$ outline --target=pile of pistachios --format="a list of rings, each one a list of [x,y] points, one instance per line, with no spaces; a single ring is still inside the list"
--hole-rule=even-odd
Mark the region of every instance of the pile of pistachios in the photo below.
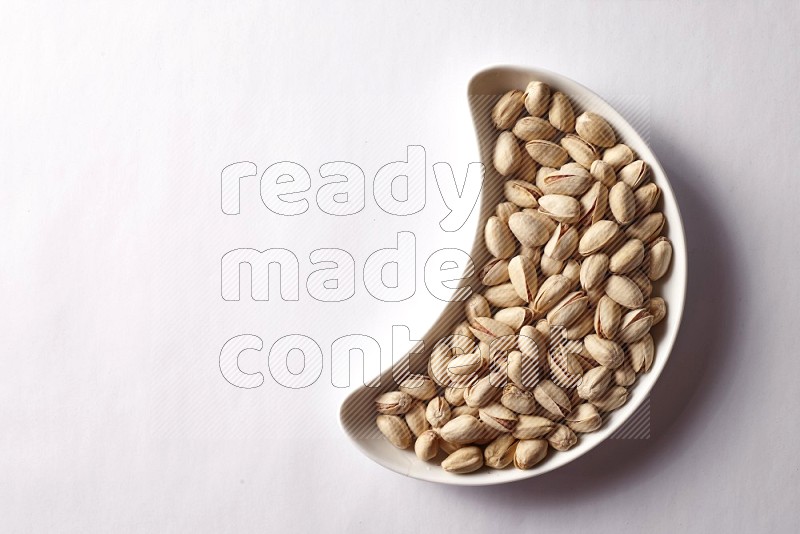
[[[658,186],[650,181],[650,167],[627,146],[619,141],[612,127],[598,114],[586,111],[576,117],[570,98],[535,80],[524,92],[515,89],[501,96],[490,115],[498,131],[492,164],[503,181],[505,200],[484,225],[485,246],[492,257],[479,273],[483,293],[473,293],[465,304],[464,319],[447,338],[437,342],[430,355],[427,373],[408,376],[395,391],[383,393],[376,399],[377,427],[390,443],[401,449],[412,448],[421,461],[436,462],[451,473],[471,473],[484,467],[529,469],[546,459],[549,449],[565,451],[577,445],[580,434],[594,431],[603,426],[606,414],[624,405],[639,374],[649,372],[654,360],[654,342],[649,330],[666,316],[666,301],[653,295],[653,283],[667,274],[672,256],[672,242],[660,235],[666,222],[663,213],[655,211],[661,195]]]

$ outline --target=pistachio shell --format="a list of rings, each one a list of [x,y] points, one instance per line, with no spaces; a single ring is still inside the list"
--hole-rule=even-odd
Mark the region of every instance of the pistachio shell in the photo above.
[[[507,325],[494,319],[485,317],[477,317],[475,320],[476,325],[470,328],[474,335],[480,340],[490,344],[497,338],[505,336],[513,335],[514,331]]]
[[[523,208],[534,208],[538,207],[538,198],[542,196],[541,192],[534,184],[521,180],[507,180],[504,185],[504,194],[509,201]]]
[[[548,341],[547,336],[531,325],[525,325],[520,330],[518,338],[518,347],[520,352],[525,356],[533,359],[536,361],[542,361],[542,356],[546,354]]]
[[[511,434],[501,434],[485,447],[484,452],[484,461],[486,465],[495,469],[503,469],[512,463],[517,441]]]
[[[550,108],[548,117],[550,122],[554,127],[563,132],[568,133],[574,131],[575,123],[574,111],[568,98],[562,92],[557,92],[552,95]]]
[[[672,246],[670,241],[664,237],[659,237],[651,245],[649,253],[649,262],[648,275],[649,279],[654,281],[659,279],[664,276],[669,268],[672,255]]]
[[[508,226],[514,237],[524,246],[535,247],[539,247],[545,244],[549,240],[552,230],[549,224],[541,217],[528,212],[521,212],[510,215]]]
[[[621,308],[615,301],[608,296],[604,295],[599,301],[596,308],[594,319],[594,327],[597,334],[600,338],[610,339],[616,336],[621,322]]]
[[[642,219],[630,225],[626,230],[627,236],[639,239],[644,242],[648,243],[657,237],[663,229],[665,222],[664,213],[657,212],[647,215]]]
[[[471,443],[485,436],[486,432],[484,425],[479,419],[471,415],[464,414],[452,419],[442,426],[439,432],[440,436],[445,440],[454,444],[464,444]]]
[[[566,150],[560,146],[552,142],[545,140],[533,140],[526,143],[525,147],[531,158],[542,166],[551,167],[559,167],[568,161],[569,156]]]
[[[601,411],[608,412],[615,410],[624,405],[628,397],[628,392],[625,387],[617,386],[613,386],[605,393],[600,397],[591,401],[591,403]]]
[[[476,317],[489,317],[491,314],[490,306],[486,298],[479,294],[473,294],[467,301],[465,304],[465,313],[470,324],[474,326]]]
[[[413,403],[413,398],[405,392],[397,391],[393,391],[382,394],[375,400],[376,410],[377,411],[382,414],[393,415],[401,415],[406,413],[411,407]]]
[[[544,248],[544,254],[558,261],[564,261],[570,258],[574,253],[577,247],[579,238],[577,231],[572,227],[564,223],[559,223],[554,232],[547,243]]]
[[[591,225],[603,219],[608,209],[608,189],[602,183],[595,182],[585,194],[580,198],[581,212],[581,217],[580,222]]]
[[[600,286],[605,279],[608,272],[610,261],[609,257],[605,254],[599,253],[595,253],[585,258],[581,265],[580,276],[580,284],[586,291]]]
[[[456,356],[448,363],[447,369],[450,374],[457,375],[472,375],[484,369],[484,362],[480,353],[470,353]]]
[[[584,433],[596,430],[602,426],[602,419],[597,410],[592,404],[588,403],[577,405],[570,414],[565,418],[568,426],[576,432]]]
[[[457,474],[464,474],[473,472],[479,469],[483,466],[483,454],[480,448],[476,446],[471,446],[458,449],[441,462],[441,467],[446,471]]]
[[[562,299],[548,312],[547,317],[548,323],[554,326],[566,327],[572,324],[588,312],[588,298],[583,291],[577,291],[567,295]]]
[[[501,389],[492,384],[489,376],[485,376],[477,381],[466,389],[464,394],[464,398],[467,405],[473,407],[478,408],[491,402],[500,395]]]
[[[586,169],[591,168],[592,163],[600,158],[600,155],[594,146],[577,136],[568,133],[560,142],[562,147],[564,148],[570,157]]]
[[[635,157],[633,151],[626,145],[621,143],[605,150],[603,156],[603,161],[611,165],[614,169],[616,171],[633,162]]]
[[[512,284],[510,282],[486,288],[484,292],[485,297],[490,304],[497,307],[510,307],[522,305],[524,302],[517,294]]]
[[[652,212],[658,202],[660,195],[660,190],[655,183],[648,183],[650,184],[643,185],[634,191],[634,198],[636,206],[636,215],[639,217],[646,215]]]
[[[519,119],[513,128],[513,134],[520,139],[524,141],[530,141],[542,139],[547,140],[551,139],[557,135],[557,131],[547,120],[534,116],[527,116]]]
[[[462,387],[455,387],[451,386],[445,388],[445,398],[451,406],[458,407],[462,406],[465,402],[464,397],[464,393],[466,388]]]
[[[433,380],[429,377],[425,375],[418,375],[409,375],[406,379],[401,382],[399,389],[413,397],[422,400],[428,400],[432,398],[436,395],[436,386]]]
[[[527,389],[534,386],[540,380],[541,370],[537,359],[523,355],[520,351],[512,351],[508,356],[508,364],[507,373],[508,377],[514,384],[523,389]]]
[[[538,169],[535,179],[535,183],[540,190],[544,184],[544,178],[551,173],[556,171],[559,169],[547,166],[543,166]]]
[[[577,169],[560,170],[549,173],[543,180],[541,190],[543,194],[559,194],[571,196],[575,196],[583,194],[593,185],[594,181],[588,171],[582,168]]]
[[[536,404],[534,394],[524,390],[513,384],[508,384],[504,387],[500,402],[506,407],[519,414],[532,414],[536,408]]]
[[[577,442],[577,436],[567,425],[557,425],[556,429],[553,432],[547,439],[548,442],[552,448],[558,451],[566,451],[572,448]]]
[[[530,323],[533,318],[533,312],[529,308],[520,306],[505,308],[500,310],[495,314],[494,319],[504,323],[510,327],[515,331],[518,331],[521,327]]]
[[[526,302],[531,302],[536,294],[538,289],[538,282],[535,264],[529,259],[521,255],[515,257],[509,262],[508,269],[508,273],[513,287],[519,297]]]
[[[479,416],[482,421],[489,426],[501,432],[511,432],[517,424],[517,414],[497,401],[479,409]]]
[[[572,280],[558,273],[547,278],[541,285],[533,302],[533,310],[537,313],[544,313],[548,311],[564,297],[573,285]]]
[[[455,418],[464,415],[470,415],[477,418],[479,414],[479,408],[465,405],[461,405],[451,409],[451,418]]]
[[[618,336],[619,341],[623,343],[632,343],[637,341],[650,331],[653,323],[653,317],[647,309],[638,309],[629,312],[623,317]]]
[[[503,202],[497,205],[495,212],[496,216],[502,220],[503,222],[507,223],[510,216],[514,213],[518,212],[520,208],[512,202],[508,201],[507,202]]]
[[[612,147],[616,142],[616,137],[612,128],[600,115],[592,112],[585,112],[576,118],[575,127],[577,134],[588,142],[601,147]]]
[[[591,225],[584,233],[579,242],[578,250],[581,255],[586,256],[593,254],[597,252],[607,245],[613,242],[619,233],[619,228],[617,224],[612,221],[602,220]]]
[[[496,142],[493,157],[493,163],[496,170],[503,176],[508,176],[519,168],[522,158],[522,154],[516,138],[512,132],[501,132]]]
[[[663,320],[666,315],[667,308],[664,299],[660,297],[655,297],[650,300],[648,304],[648,308],[650,312],[653,317],[653,323],[654,325],[658,323]]]
[[[547,440],[537,439],[531,440],[522,440],[517,443],[514,454],[514,466],[518,469],[524,470],[532,468],[546,457],[548,445]]]
[[[574,198],[569,196],[552,194],[540,197],[539,202],[539,211],[557,221],[569,223],[577,222],[581,214],[581,204]]]
[[[427,420],[425,407],[422,402],[416,401],[405,415],[404,418],[405,422],[411,431],[415,436],[419,436],[431,427]]]
[[[633,221],[636,215],[636,206],[634,194],[632,190],[627,183],[620,181],[611,188],[608,199],[610,211],[616,220],[621,224],[627,224]]]
[[[621,347],[613,341],[603,338],[595,334],[584,337],[584,345],[586,350],[593,359],[602,366],[611,369],[619,367],[624,361],[624,353]]]
[[[555,274],[560,274],[562,271],[566,262],[562,260],[557,260],[550,257],[545,254],[542,254],[540,262],[540,269],[543,276],[549,277]]]
[[[630,354],[631,364],[633,369],[637,374],[649,371],[652,366],[654,358],[654,343],[651,334],[647,334],[638,341],[629,345],[628,347]]]
[[[607,390],[610,384],[612,377],[611,371],[607,368],[602,366],[597,366],[585,372],[577,386],[577,393],[580,398],[588,400],[592,400],[600,398]]]
[[[611,256],[609,266],[610,271],[615,274],[625,274],[640,266],[644,260],[645,254],[645,248],[643,243],[637,239],[630,239]]]
[[[509,258],[514,255],[516,248],[516,242],[513,235],[508,226],[496,216],[492,216],[487,220],[484,231],[486,247],[493,256],[504,259]]]
[[[492,112],[492,119],[495,125],[498,129],[505,130],[510,129],[514,124],[524,108],[524,92],[517,90],[511,90],[503,95],[496,104]]]
[[[529,83],[526,89],[524,100],[525,107],[530,115],[536,117],[540,117],[549,110],[550,104],[551,92],[550,88],[545,82],[534,81]]]
[[[415,443],[414,447],[417,457],[424,461],[429,461],[437,456],[439,449],[439,435],[433,430],[427,430],[418,437]]]
[[[618,176],[621,181],[629,185],[634,190],[644,183],[649,179],[649,167],[643,160],[638,160],[628,164],[619,170]]]
[[[617,181],[615,170],[609,163],[599,159],[592,162],[590,170],[592,177],[606,187],[609,188],[613,187]]]
[[[563,390],[550,380],[544,380],[536,386],[533,393],[537,402],[546,410],[552,414],[560,418],[566,416],[571,410],[571,403],[568,396]]]
[[[584,313],[578,320],[568,327],[566,329],[563,333],[564,339],[571,340],[577,340],[581,339],[593,331],[594,328],[593,313]],[[587,298],[590,302],[591,300],[587,294]]]
[[[391,444],[400,449],[408,449],[412,444],[413,438],[408,426],[401,417],[394,415],[377,415],[376,422],[378,428]]]
[[[649,298],[652,292],[652,283],[647,276],[643,271],[638,269],[634,271],[627,274],[627,275],[636,285],[640,290],[642,294],[645,299]]]
[[[537,438],[547,435],[555,429],[556,423],[544,417],[532,415],[519,415],[517,424],[512,433],[515,438],[524,440]]]
[[[627,363],[614,370],[614,380],[617,385],[624,387],[628,387],[634,384],[636,378],[636,374],[632,367],[630,363]]]
[[[608,296],[616,302],[625,307],[631,309],[635,309],[641,307],[644,301],[644,297],[641,290],[630,278],[619,275],[611,275],[606,283],[605,291]]]

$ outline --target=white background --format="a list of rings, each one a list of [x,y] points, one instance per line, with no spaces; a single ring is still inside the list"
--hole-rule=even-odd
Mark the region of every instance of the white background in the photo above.
[[[238,531],[459,532],[502,531],[788,531],[798,520],[798,461],[797,249],[800,62],[797,55],[800,8],[796,2],[558,2],[359,2],[337,7],[328,3],[198,2],[21,2],[4,5],[0,19],[0,160],[2,167],[0,314],[0,528],[4,531]],[[415,297],[400,304],[379,304],[357,283],[355,299],[339,304],[316,303],[303,289],[311,249],[334,246],[351,252],[359,269],[372,251],[393,245],[398,230],[416,232],[418,276],[430,251],[451,245],[469,250],[475,221],[453,236],[438,230],[445,210],[431,179],[427,207],[415,217],[387,217],[376,207],[368,180],[366,209],[358,215],[336,219],[313,206],[320,163],[339,160],[357,162],[371,178],[382,164],[404,158],[409,143],[426,146],[429,164],[448,160],[458,175],[465,171],[464,154],[477,154],[465,96],[468,79],[481,68],[500,63],[543,67],[568,75],[610,99],[640,96],[650,104],[650,142],[676,188],[688,235],[690,282],[684,324],[671,360],[652,396],[652,437],[648,440],[610,440],[578,461],[543,477],[507,486],[472,489],[439,486],[400,477],[359,456],[338,428],[338,405],[348,391],[330,385],[330,342],[350,332],[371,335],[388,348],[391,324],[404,324],[420,336],[444,305],[427,295],[419,278]],[[224,341],[242,332],[260,336],[268,348],[281,335],[303,333],[319,343],[326,358],[320,382],[298,392],[278,385],[267,371],[266,351],[242,358],[243,369],[265,373],[265,385],[251,390],[236,389],[221,377],[217,358]],[[221,255],[237,247],[292,249],[301,260],[300,301],[224,302],[219,295]],[[220,170],[245,159],[263,169],[281,159],[302,163],[312,175],[311,210],[292,219],[272,215],[258,198],[258,181],[243,182],[241,215],[228,217],[220,212]]]

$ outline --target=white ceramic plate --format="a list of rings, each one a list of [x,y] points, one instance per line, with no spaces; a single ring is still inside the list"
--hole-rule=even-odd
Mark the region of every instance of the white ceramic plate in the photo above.
[[[631,416],[647,397],[666,364],[677,335],[683,310],[687,278],[687,254],[682,220],[674,194],[664,171],[653,153],[638,133],[607,103],[587,88],[561,75],[540,68],[494,67],[476,74],[468,85],[468,95],[482,160],[486,165],[485,183],[481,201],[481,216],[472,256],[476,266],[481,266],[488,257],[482,237],[484,223],[502,197],[502,179],[491,166],[491,157],[497,132],[491,124],[489,113],[498,96],[512,89],[524,90],[530,80],[539,80],[568,95],[575,105],[576,115],[585,110],[596,112],[605,118],[617,132],[619,138],[633,149],[652,168],[652,179],[662,191],[658,208],[666,215],[667,223],[663,233],[673,242],[672,266],[666,276],[654,285],[653,294],[661,296],[667,301],[667,317],[652,330],[657,349],[654,364],[650,372],[640,376],[631,390],[628,402],[610,415],[602,428],[592,433],[579,435],[579,443],[567,452],[550,451],[547,458],[533,469],[523,471],[512,468],[497,470],[485,468],[469,475],[456,475],[445,472],[437,465],[420,461],[411,450],[398,450],[381,436],[375,427],[374,398],[380,392],[395,389],[391,368],[381,373],[380,388],[361,387],[346,398],[339,411],[342,428],[358,449],[377,463],[400,474],[428,481],[467,486],[505,483],[533,477],[560,467],[582,456],[608,438]],[[453,302],[448,304],[440,317],[423,339],[428,349],[432,348],[435,341],[449,334],[456,323],[462,320],[463,302]],[[408,355],[396,365],[411,365],[411,372],[424,372],[424,358],[415,355],[410,361]],[[463,161],[477,161],[474,155],[466,154]]]

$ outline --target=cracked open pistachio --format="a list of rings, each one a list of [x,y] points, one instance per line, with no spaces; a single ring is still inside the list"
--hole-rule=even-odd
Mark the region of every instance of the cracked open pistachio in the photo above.
[[[567,394],[559,387],[550,380],[544,380],[537,385],[533,393],[536,400],[542,407],[550,413],[560,418],[566,416],[571,410],[571,403]]]
[[[377,411],[382,414],[393,415],[401,415],[406,413],[411,407],[413,403],[413,398],[406,393],[399,391],[394,391],[382,394],[375,400],[376,410]]]
[[[511,434],[506,433],[499,436],[486,446],[484,453],[484,461],[486,465],[495,469],[503,469],[512,463],[517,441]]]

